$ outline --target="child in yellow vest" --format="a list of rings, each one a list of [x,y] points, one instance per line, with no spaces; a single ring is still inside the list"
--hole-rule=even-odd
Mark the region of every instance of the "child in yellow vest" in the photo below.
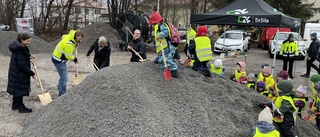
[[[263,77],[263,70],[265,66],[269,66],[269,64],[262,64],[261,67],[261,72],[257,75],[257,79],[259,79],[259,77]]]
[[[294,103],[297,109],[298,109],[298,113],[297,115],[301,118],[302,118],[301,113],[305,108],[307,100],[308,102],[308,97],[305,97],[305,96],[307,92],[307,91],[306,87],[305,87],[301,85],[296,89],[295,96],[293,98]]]
[[[246,65],[246,63],[244,62],[239,62],[237,63],[236,64],[236,69],[232,75],[231,74],[231,79],[236,82],[241,84],[245,84],[247,79],[247,76],[245,71]]]
[[[288,77],[289,75],[287,71],[281,70],[277,75],[277,77],[275,85],[273,87],[275,88],[269,88],[269,93],[268,97],[270,98],[272,102],[276,102],[275,101],[278,95],[278,91],[277,84],[278,83],[283,80],[288,80]]]
[[[266,90],[269,91],[269,88],[274,88],[275,82],[272,75],[271,74],[271,67],[267,66],[264,66],[263,70],[262,71],[262,76],[259,76],[258,80],[257,79],[257,83],[259,81],[262,81],[266,83]]]
[[[225,69],[224,68],[222,65],[222,60],[218,59],[216,59],[214,63],[215,64],[211,64],[211,68],[210,68],[212,73],[219,74],[217,75],[223,76],[224,74]]]
[[[255,78],[255,74],[254,73],[250,73],[249,75],[248,73],[248,77],[246,85],[248,88],[255,90],[255,84],[256,84],[254,80]]]
[[[264,95],[268,97],[269,92],[266,90],[266,86],[265,82],[261,81],[257,82],[257,84],[256,91],[262,95]]]
[[[274,125],[273,124],[273,117],[271,111],[269,107],[265,107],[260,113],[258,117],[258,121],[253,127],[251,130],[251,136],[249,137],[280,137],[280,133],[276,130]]]
[[[316,93],[315,91],[314,97],[313,99],[315,100],[312,100],[316,102],[312,105],[314,106],[311,106],[311,111],[313,111],[316,115],[316,125],[319,131],[320,129],[320,81],[319,81],[315,83]]]

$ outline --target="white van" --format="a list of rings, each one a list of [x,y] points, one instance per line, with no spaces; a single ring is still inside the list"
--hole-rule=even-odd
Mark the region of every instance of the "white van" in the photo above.
[[[319,40],[320,38],[320,23],[306,23],[305,25],[304,34],[304,38],[303,36],[304,41],[306,41],[305,43],[307,48],[309,47],[311,42],[310,35],[311,34],[315,32],[316,34],[317,32],[317,36]]]

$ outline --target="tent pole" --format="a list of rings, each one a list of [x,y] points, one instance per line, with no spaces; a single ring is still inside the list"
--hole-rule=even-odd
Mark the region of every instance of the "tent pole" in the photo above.
[[[226,30],[226,26],[224,26],[224,33],[223,31],[224,35],[223,46],[223,51],[226,57],[227,56],[227,52],[229,51],[226,51],[225,46],[225,37],[226,33],[225,35]]]
[[[279,31],[279,27],[277,27],[276,39],[276,43],[275,46],[276,44],[275,49],[273,61],[272,70],[272,76],[274,74],[275,68],[275,64],[277,53],[278,49],[279,51],[278,44],[278,39]],[[269,45],[270,47],[270,44]]]
[[[293,77],[295,77],[296,71],[296,62],[298,61],[294,60],[294,68]],[[299,27],[298,32],[298,40],[300,35],[301,30]],[[297,41],[298,47],[299,45],[299,41]]]

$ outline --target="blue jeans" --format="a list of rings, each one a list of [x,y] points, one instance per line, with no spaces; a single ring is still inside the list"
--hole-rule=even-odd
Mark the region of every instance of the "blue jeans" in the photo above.
[[[66,62],[57,63],[53,62],[53,63],[56,68],[58,72],[60,77],[59,80],[58,84],[59,96],[60,96],[65,93],[66,93],[66,89],[68,78],[68,74],[66,64]]]

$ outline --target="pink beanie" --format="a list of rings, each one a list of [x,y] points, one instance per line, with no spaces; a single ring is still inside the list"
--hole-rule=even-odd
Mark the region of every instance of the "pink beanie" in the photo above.
[[[306,95],[307,91],[306,87],[305,87],[301,85],[296,89],[296,91],[305,95]]]

